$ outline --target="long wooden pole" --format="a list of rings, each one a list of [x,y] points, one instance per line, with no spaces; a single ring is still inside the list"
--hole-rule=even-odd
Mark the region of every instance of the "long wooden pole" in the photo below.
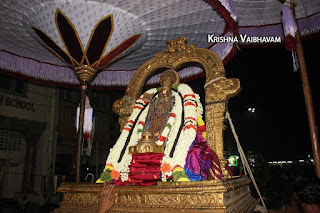
[[[78,126],[79,132],[78,141],[76,153],[76,173],[75,180],[76,182],[80,182],[80,177],[81,153],[81,147],[83,132],[84,115],[85,103],[85,98],[87,87],[87,85],[81,85],[81,93],[80,110],[79,127]]]
[[[301,37],[298,29],[296,34],[297,46],[297,53],[300,69],[301,78],[303,87],[303,90],[305,98],[305,102],[307,111],[309,127],[310,134],[312,146],[315,169],[316,174],[320,179],[320,155],[319,142],[318,137],[317,128],[314,111],[312,98],[309,81],[305,62],[303,47],[301,41]],[[291,6],[292,12],[293,12],[296,23],[297,23],[295,15],[295,10],[293,6]]]
[[[85,99],[87,88],[87,87],[90,83],[94,77],[96,75],[97,71],[96,69],[90,66],[86,65],[80,65],[75,67],[74,68],[74,72],[78,79],[81,86],[80,108],[79,127],[78,125],[79,132],[78,145],[77,143],[76,150],[76,166],[75,170],[76,170],[75,180],[76,182],[80,182],[81,153],[81,148],[83,133],[84,116],[85,112]]]

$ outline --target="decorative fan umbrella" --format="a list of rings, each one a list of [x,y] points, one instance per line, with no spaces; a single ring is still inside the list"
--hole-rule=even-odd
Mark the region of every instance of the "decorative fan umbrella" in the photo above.
[[[201,0],[177,1],[110,1],[60,0],[52,1],[22,0],[18,1],[4,0],[0,6],[1,27],[0,58],[0,67],[29,78],[63,84],[79,84],[70,65],[74,67],[80,65],[88,65],[99,69],[99,73],[91,84],[93,86],[102,86],[113,87],[126,86],[134,73],[143,63],[165,48],[167,40],[183,36],[187,38],[190,44],[206,48],[212,45],[207,40],[207,34],[222,35],[226,27],[225,20],[211,4]],[[229,8],[225,9],[219,1],[212,1],[218,3],[225,12],[227,17],[235,23],[236,15],[227,11],[233,8],[226,0],[224,4]],[[221,48],[220,55],[222,59],[226,58],[233,47],[233,43],[226,43],[227,48]],[[182,78],[187,78],[201,73],[200,69],[196,71],[188,70],[181,72]],[[151,79],[154,84],[158,79]]]
[[[165,49],[167,40],[183,36],[187,38],[189,44],[212,49],[226,62],[236,50],[232,43],[220,43],[214,45],[208,41],[208,35],[221,36],[219,35],[233,36],[233,31],[249,37],[256,36],[267,36],[284,37],[281,17],[282,3],[277,0],[177,0],[157,1],[137,0],[139,1],[87,0],[52,0],[48,1],[28,0],[2,0],[0,6],[0,67],[14,73],[28,78],[62,84],[72,84],[77,85],[78,81],[70,65],[87,64],[99,68],[99,73],[91,83],[92,86],[115,87],[126,86],[133,74],[144,62]],[[299,0],[296,9],[296,15],[301,35],[307,35],[320,30],[320,2],[316,0]],[[199,69],[193,68],[180,71],[181,79],[195,77],[203,72]],[[158,81],[157,77],[149,80],[150,84]],[[240,39],[239,43],[252,44]]]
[[[181,36],[186,37],[189,43],[199,47],[208,48],[216,52],[225,63],[235,53],[236,49],[233,42],[219,42],[215,44],[208,41],[208,35],[233,37],[237,32],[241,35],[254,36],[278,36],[283,38],[283,32],[281,24],[281,12],[282,4],[276,0],[172,0],[161,1],[139,0],[134,1],[122,0],[43,0],[2,0],[0,7],[0,66],[3,72],[8,72],[27,78],[59,84],[81,84],[82,93],[81,116],[83,114],[85,89],[89,83],[93,86],[116,87],[127,85],[135,71],[145,62],[166,47],[166,40],[173,39]],[[316,0],[301,0],[296,9],[301,34],[306,35],[320,30],[320,2]],[[178,71],[182,79],[193,78],[203,74],[200,68],[192,67]],[[154,76],[147,83],[153,84],[159,81],[159,76]],[[247,43],[240,39],[238,43]]]
[[[231,13],[223,7],[223,10],[227,12],[230,21],[234,26],[227,26],[224,19],[210,4],[203,1],[114,1],[95,1],[63,0],[38,2],[37,0],[13,1],[6,0],[1,2],[1,19],[0,25],[2,29],[0,36],[1,40],[0,45],[0,67],[27,78],[63,84],[81,84],[80,120],[79,125],[79,139],[77,149],[76,181],[80,181],[80,150],[83,130],[84,102],[85,94],[88,84],[99,86],[123,86],[128,84],[135,70],[147,60],[157,53],[163,50],[166,45],[166,40],[182,36],[188,37],[189,41],[200,47],[208,47],[207,33],[219,35],[223,34],[224,30],[235,30],[235,25],[236,16],[230,17]],[[225,59],[234,47],[233,43],[227,43],[216,46],[221,46],[221,58]],[[181,78],[188,78],[201,73],[201,69],[193,70],[187,69],[181,73]],[[224,4],[230,9],[232,7],[227,0]],[[220,2],[216,1],[216,4],[222,7]],[[157,79],[151,81],[156,82]]]

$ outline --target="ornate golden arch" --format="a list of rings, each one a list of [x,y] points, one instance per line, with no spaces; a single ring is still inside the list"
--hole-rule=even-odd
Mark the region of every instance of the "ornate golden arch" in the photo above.
[[[252,212],[256,204],[256,200],[249,195],[250,191],[249,186],[250,181],[246,176],[229,178],[228,172],[224,169],[226,161],[223,155],[223,135],[225,114],[228,100],[231,97],[236,95],[240,90],[240,84],[238,79],[226,79],[223,64],[217,55],[211,51],[207,49],[198,48],[192,45],[186,47],[186,38],[182,38],[174,40],[168,41],[168,47],[164,53],[159,53],[140,67],[131,80],[124,97],[116,101],[113,106],[115,112],[120,115],[119,121],[125,124],[132,111],[134,102],[140,95],[145,82],[158,68],[168,68],[175,69],[184,64],[190,62],[197,62],[204,67],[206,76],[205,92],[207,131],[207,140],[209,144],[215,151],[219,157],[225,180],[191,181],[193,182],[158,182],[156,186],[142,187],[133,186],[117,187],[114,190],[118,193],[118,197],[115,201],[115,206],[109,211],[114,212],[168,212],[172,211],[181,212],[193,212],[197,211],[206,212],[232,212],[236,213],[245,212]],[[59,191],[64,193],[63,200],[60,204],[60,208],[56,209],[55,212],[96,212],[98,205],[98,197],[103,186],[99,185],[90,185],[82,183],[65,183],[59,187]]]
[[[113,106],[113,111],[119,115],[119,122],[122,130],[124,125],[127,121],[133,109],[135,100],[140,96],[145,83],[151,75],[161,68],[165,68],[177,70],[180,67],[188,63],[193,62],[200,63],[203,67],[206,75],[205,94],[205,112],[207,132],[207,141],[209,145],[217,154],[221,162],[221,168],[223,168],[224,177],[228,177],[228,172],[224,169],[226,162],[223,153],[224,153],[223,144],[223,132],[225,128],[224,122],[228,99],[236,95],[240,92],[240,81],[234,78],[230,79],[225,79],[225,70],[222,62],[218,55],[209,49],[201,48],[191,45],[187,47],[186,42],[186,38],[182,37],[177,39],[167,41],[167,47],[164,53],[159,53],[154,57],[142,65],[134,74],[126,90],[126,95],[122,98],[117,100]]]

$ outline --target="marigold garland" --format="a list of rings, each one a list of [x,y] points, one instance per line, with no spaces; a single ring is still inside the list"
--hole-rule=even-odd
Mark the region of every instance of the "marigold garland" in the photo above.
[[[160,169],[162,171],[160,172],[167,173],[171,171],[171,167],[169,163],[164,163],[161,167]]]
[[[110,174],[111,175],[111,179],[114,180],[115,180],[119,179],[120,175],[120,172],[116,171],[117,170],[112,170]]]
[[[108,164],[106,165],[104,170],[108,170],[106,169],[113,170],[114,168],[114,166],[112,164]]]
[[[110,183],[111,181],[111,170],[109,169],[105,170],[101,173],[101,174],[99,178],[96,182],[97,183],[107,183],[105,182]]]
[[[112,178],[113,179],[111,174],[113,170],[114,171],[115,171],[113,165],[111,164],[107,164],[104,169],[99,178],[96,182],[97,183],[104,183],[109,182],[107,183],[111,182]]]

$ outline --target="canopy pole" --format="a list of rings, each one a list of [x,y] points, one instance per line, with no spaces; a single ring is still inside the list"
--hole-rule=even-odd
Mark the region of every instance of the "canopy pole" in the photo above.
[[[87,87],[97,73],[97,71],[95,68],[88,65],[79,65],[74,68],[74,72],[78,79],[81,86],[80,108],[79,126],[78,127],[79,132],[78,143],[76,147],[76,169],[75,167],[76,172],[75,176],[75,180],[77,183],[80,182],[80,173],[81,161],[80,163],[81,157],[81,146],[83,135],[84,113],[85,115],[85,99],[87,88]]]
[[[301,41],[301,37],[298,29],[296,34],[297,46],[297,53],[300,69],[300,71],[305,101],[307,111],[309,127],[310,134],[312,146],[314,162],[316,175],[320,178],[320,153],[318,136],[317,132],[317,128],[314,111],[312,98],[309,81],[305,62],[303,47]],[[291,9],[294,16],[294,19],[297,25],[297,21],[296,19],[294,6],[291,5]]]
[[[79,133],[77,146],[76,153],[76,173],[75,180],[77,183],[80,182],[80,177],[81,153],[81,146],[83,134],[84,113],[85,105],[85,98],[87,87],[87,85],[81,85],[81,91],[80,112],[79,125],[78,130],[79,128]]]

